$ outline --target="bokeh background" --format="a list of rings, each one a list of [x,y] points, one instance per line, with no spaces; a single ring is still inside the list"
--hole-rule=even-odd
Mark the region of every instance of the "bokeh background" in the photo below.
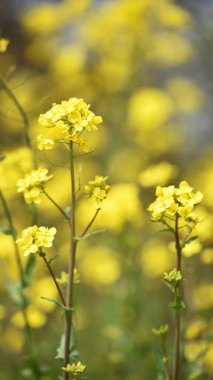
[[[111,191],[94,226],[106,228],[107,232],[92,237],[79,245],[77,263],[82,282],[76,286],[76,302],[75,325],[82,362],[87,363],[87,379],[124,380],[149,380],[157,378],[158,343],[152,333],[152,328],[168,321],[172,327],[173,317],[167,305],[171,297],[162,280],[163,272],[172,269],[176,262],[170,235],[157,233],[159,227],[151,223],[146,209],[153,200],[156,185],[164,186],[186,180],[193,186],[204,193],[204,199],[198,213],[206,218],[197,228],[199,240],[186,247],[184,253],[184,272],[187,308],[184,314],[184,367],[181,380],[213,380],[212,312],[213,304],[212,268],[213,256],[213,218],[211,214],[213,206],[212,97],[213,1],[135,0],[72,0],[54,1],[0,0],[0,26],[1,36],[10,39],[8,51],[0,56],[0,71],[26,111],[30,120],[32,141],[36,150],[36,137],[41,131],[38,121],[39,114],[49,109],[52,103],[74,97],[82,97],[105,122],[90,140],[91,154],[78,157],[75,167],[83,185],[96,175],[108,175]],[[21,372],[28,351],[24,334],[22,315],[12,300],[9,283],[18,279],[11,235],[0,234],[0,376],[0,380],[24,379],[27,373]],[[17,194],[16,181],[31,169],[30,153],[24,143],[22,119],[4,90],[0,90],[0,149],[5,158],[0,167],[0,184],[15,219],[18,232],[31,224],[31,214],[22,197]],[[55,290],[43,265],[38,260],[29,292],[31,304],[28,308],[28,315],[38,347],[41,362],[52,369],[42,380],[56,380],[61,365],[53,359],[63,326],[60,311],[52,304],[40,299],[41,296],[56,297]],[[69,205],[70,193],[66,150],[38,151],[38,161],[48,167],[54,178],[48,186],[48,191],[64,209]],[[68,253],[67,228],[49,201],[43,198],[39,210],[39,224],[57,227],[58,232],[53,253],[59,256],[53,265],[56,275],[66,269]],[[78,202],[77,215],[78,231],[82,230],[94,213],[81,192]],[[1,224],[7,224],[1,207]],[[167,343],[171,350],[171,335]]]

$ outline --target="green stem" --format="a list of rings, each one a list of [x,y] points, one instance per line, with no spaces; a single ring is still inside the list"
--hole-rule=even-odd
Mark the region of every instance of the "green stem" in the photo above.
[[[37,355],[37,353],[31,328],[28,319],[27,313],[25,307],[26,302],[26,298],[23,293],[23,290],[22,290],[25,285],[24,272],[21,260],[20,255],[16,242],[16,239],[15,232],[12,236],[17,265],[18,268],[21,285],[20,295],[22,300],[22,308],[21,310],[24,318],[25,324],[25,328],[27,337],[32,355],[33,361],[34,359],[35,366],[39,373],[39,365]],[[5,198],[4,197],[2,190],[0,188],[0,198],[3,206],[4,212],[8,222],[8,224],[12,231],[15,231],[13,220],[8,206]]]
[[[70,166],[71,188],[71,201],[70,224],[70,255],[69,259],[68,280],[68,284],[67,295],[66,306],[71,309],[73,302],[73,292],[74,276],[74,272],[76,252],[76,247],[77,245],[75,239],[75,205],[76,201],[75,196],[76,193],[75,188],[75,176],[74,165],[73,146],[73,142],[70,142]],[[66,367],[69,362],[70,344],[70,338],[72,326],[72,318],[73,314],[70,310],[67,314],[67,317],[65,323],[65,335],[64,358],[64,367]],[[65,380],[69,380],[69,373],[65,371],[63,375]]]
[[[5,90],[8,95],[12,100],[19,112],[23,120],[24,126],[24,135],[27,147],[33,152],[31,141],[29,135],[29,120],[27,114],[24,110],[17,98],[12,90],[9,86],[6,80],[0,75],[0,83],[1,87]],[[34,154],[33,159],[35,168],[37,166],[35,154]]]
[[[70,223],[70,219],[66,213],[64,211],[53,199],[46,191],[47,190],[43,189],[43,192],[46,196],[53,204],[59,211],[68,222]]]
[[[180,310],[176,310],[175,315],[175,322],[174,343],[174,352],[173,367],[172,380],[178,380],[179,369],[180,361],[180,332],[181,314]],[[180,271],[182,266],[181,259],[181,255],[182,251],[180,241],[179,234],[178,219],[179,219],[178,215],[176,215],[175,226],[175,238],[177,257],[177,270]]]
[[[101,208],[97,209],[91,221],[90,222],[80,235],[79,237],[81,238],[82,237],[85,235],[94,222],[100,210],[100,209]]]
[[[168,356],[166,348],[165,342],[163,339],[162,344],[162,349],[164,357],[166,361],[164,363],[166,374],[166,380],[171,380],[169,365],[167,358],[168,360]]]
[[[59,295],[64,306],[66,306],[66,302],[64,298],[63,294],[59,285],[56,278],[54,273],[47,259],[46,258],[45,253],[41,251],[39,254],[41,258],[42,257],[47,267],[51,277],[52,277],[53,280],[57,289]]]

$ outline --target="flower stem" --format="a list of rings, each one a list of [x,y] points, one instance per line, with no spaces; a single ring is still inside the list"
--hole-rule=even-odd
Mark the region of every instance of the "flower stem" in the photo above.
[[[0,75],[0,83],[1,87],[5,90],[8,95],[12,100],[19,112],[23,120],[24,125],[25,127],[24,131],[24,135],[27,147],[33,152],[31,141],[29,135],[29,120],[27,114],[24,110],[17,98],[5,79]],[[37,164],[35,155],[35,153],[33,157],[34,165],[36,168]]]
[[[174,352],[173,367],[172,380],[178,380],[179,369],[180,359],[180,332],[181,314],[180,310],[176,310],[175,318],[175,322],[174,343]],[[176,215],[175,226],[175,238],[177,257],[177,271],[181,271],[182,264],[181,261],[181,255],[182,251],[179,236],[178,217],[179,219],[178,215]]]
[[[94,222],[100,210],[100,208],[98,208],[95,213],[91,221],[90,222],[80,235],[79,237],[81,238],[82,237],[85,235]]]
[[[16,237],[14,225],[11,213],[10,212],[6,199],[5,199],[2,191],[0,188],[0,198],[3,206],[4,212],[8,222],[8,224],[10,228],[13,233],[12,236],[17,265],[18,270],[21,284],[20,295],[22,302],[22,307],[21,309],[25,323],[25,328],[26,334],[34,363],[35,368],[37,373],[37,379],[40,378],[40,372],[39,368],[40,368],[38,360],[36,348],[32,332],[32,330],[29,323],[27,313],[25,308],[26,302],[26,298],[24,294],[23,293],[23,289],[26,285],[25,283],[24,272],[22,264],[20,257],[20,255],[16,242]]]
[[[70,224],[70,255],[69,259],[68,280],[68,284],[67,295],[66,306],[71,309],[73,302],[73,295],[74,271],[76,251],[76,247],[77,245],[75,239],[75,201],[76,203],[75,194],[76,194],[75,189],[75,177],[74,164],[73,147],[73,143],[71,140],[70,145],[70,166],[71,188],[71,201]],[[64,367],[66,367],[69,362],[70,344],[70,338],[72,326],[72,311],[67,312],[67,317],[65,323],[65,335],[64,358]],[[63,375],[65,380],[69,380],[69,373],[65,371]]]
[[[46,196],[54,205],[60,212],[67,221],[70,222],[70,218],[68,216],[64,211],[53,199],[46,191],[47,190],[43,189],[43,192]]]
[[[169,365],[168,360],[167,361],[168,356],[164,340],[162,343],[162,348],[163,354],[165,358],[166,361],[164,363],[166,374],[166,380],[171,380]]]
[[[46,258],[46,257],[45,253],[41,251],[39,254],[39,255],[44,261],[53,280],[57,289],[59,295],[64,306],[66,307],[66,302],[64,298],[63,294],[59,285],[56,278],[54,273],[50,265],[50,264]]]

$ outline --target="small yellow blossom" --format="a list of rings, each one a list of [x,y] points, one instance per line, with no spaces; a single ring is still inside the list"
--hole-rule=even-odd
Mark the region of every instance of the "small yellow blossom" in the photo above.
[[[100,176],[95,176],[95,180],[91,181],[89,181],[87,185],[84,186],[84,189],[88,196],[94,204],[96,209],[99,209],[101,206],[101,202],[105,199],[107,195],[110,190],[110,186],[106,184],[106,180],[108,179],[107,175],[106,177]]]
[[[157,336],[163,336],[167,335],[168,331],[169,333],[169,328],[168,324],[164,325],[161,325],[158,329],[154,328],[152,330],[153,334]]]
[[[57,278],[57,282],[62,285],[67,284],[68,282],[68,273],[67,273],[63,271],[62,273],[61,271],[61,277],[59,278]],[[74,269],[74,284],[78,284],[82,281],[80,281],[80,276],[78,271],[75,267]]]
[[[4,38],[1,38],[0,41],[0,53],[2,53],[6,52],[7,48],[9,44],[9,40]]]
[[[66,367],[62,367],[62,369],[64,372],[68,372],[73,374],[74,377],[82,373],[83,373],[86,368],[86,365],[83,365],[79,360],[77,363],[69,364],[68,363]]]
[[[27,256],[31,253],[38,253],[41,248],[43,247],[47,248],[51,247],[56,233],[56,228],[54,227],[49,228],[47,227],[42,227],[44,226],[39,227],[36,225],[34,225],[22,231],[22,237],[16,240],[16,244],[17,243],[22,247],[24,251],[24,255]]]
[[[78,139],[79,137],[84,131],[89,132],[97,130],[98,128],[97,126],[102,122],[102,118],[100,116],[96,116],[90,109],[90,105],[85,103],[83,99],[75,98],[71,98],[67,101],[63,101],[59,104],[53,103],[52,107],[45,114],[41,114],[39,118],[39,123],[43,126],[49,129],[56,129],[60,137],[54,141],[51,137],[49,138],[43,138],[41,135],[37,137],[39,142],[38,147],[40,149],[50,149],[54,146],[55,142],[68,143],[72,141],[78,144],[80,149],[84,151],[88,151],[87,143],[82,139]]]
[[[196,215],[191,213],[195,205],[201,202],[203,195],[200,191],[196,192],[197,193],[193,192],[193,188],[189,186],[186,181],[180,182],[178,189],[173,186],[163,187],[157,186],[156,190],[156,194],[157,198],[147,209],[152,213],[152,218],[155,220],[159,220],[166,216],[171,216],[178,215],[182,217],[187,220],[189,219],[192,225],[197,223],[202,220],[196,217]]]
[[[43,150],[44,149],[49,150],[53,149],[53,148],[55,144],[54,140],[47,138],[42,138],[44,137],[40,134],[37,138],[38,144],[37,146],[39,150]]]
[[[19,180],[17,184],[18,188],[17,192],[23,192],[26,203],[30,204],[31,203],[39,204],[41,201],[41,196],[40,196],[44,188],[44,185],[54,176],[52,175],[48,175],[48,170],[44,168],[41,167],[36,170],[32,170],[29,174],[26,174],[24,178]]]

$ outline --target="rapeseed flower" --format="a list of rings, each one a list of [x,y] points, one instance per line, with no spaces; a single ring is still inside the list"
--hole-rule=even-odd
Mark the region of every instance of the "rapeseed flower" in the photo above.
[[[89,151],[85,140],[79,139],[80,136],[84,131],[89,132],[94,131],[98,129],[97,125],[101,123],[103,119],[99,116],[96,116],[90,109],[90,105],[84,102],[84,100],[80,98],[71,98],[67,101],[63,101],[59,104],[53,103],[52,107],[45,114],[41,114],[39,118],[39,123],[53,132],[56,133],[56,137],[52,138],[50,135],[46,138],[41,135],[38,136],[38,140],[39,142],[38,147],[41,151],[43,148],[48,149],[52,149],[55,143],[68,143],[71,141],[78,144],[80,149],[84,151]]]
[[[48,175],[48,170],[45,168],[40,167],[36,170],[32,170],[29,174],[26,174],[24,178],[19,180],[17,183],[18,188],[17,192],[23,192],[26,203],[30,204],[32,203],[39,204],[41,201],[41,194],[43,191],[45,184],[54,176],[52,175]]]
[[[16,244],[17,243],[22,247],[24,251],[24,255],[27,256],[31,253],[39,253],[43,247],[47,248],[51,247],[56,233],[56,228],[54,227],[49,228],[47,227],[42,227],[44,226],[39,227],[35,225],[23,230],[22,233],[22,237],[16,240]]]
[[[7,48],[9,44],[9,40],[4,38],[1,38],[0,41],[0,53],[2,53],[6,52]]]
[[[192,187],[185,181],[180,182],[178,189],[173,186],[163,187],[157,186],[156,190],[156,194],[157,198],[147,209],[152,213],[152,220],[158,221],[166,217],[171,217],[177,215],[182,217],[186,220],[189,220],[193,226],[197,223],[201,221],[201,219],[196,217],[196,216],[192,211],[194,208],[194,206],[200,203],[203,197],[203,195],[200,191],[194,192]]]
[[[68,372],[73,374],[74,377],[84,372],[84,371],[86,367],[86,365],[83,365],[79,360],[77,363],[69,364],[68,363],[66,367],[62,367],[62,369],[64,372]]]
[[[110,190],[110,186],[106,184],[106,180],[108,179],[107,175],[106,177],[100,176],[95,176],[95,180],[91,181],[89,181],[87,185],[84,186],[84,190],[87,194],[92,203],[94,204],[96,209],[99,209],[101,206],[101,202],[105,199],[107,195]]]

